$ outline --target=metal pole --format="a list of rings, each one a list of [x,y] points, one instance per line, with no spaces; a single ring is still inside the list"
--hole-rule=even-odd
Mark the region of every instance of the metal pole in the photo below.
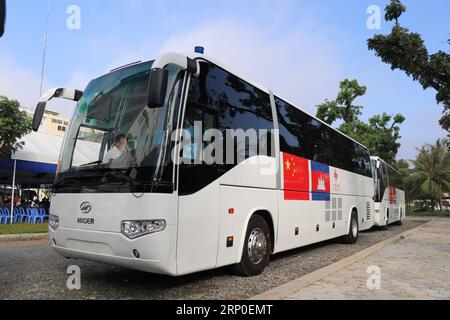
[[[15,189],[16,171],[16,164],[17,160],[14,160],[13,178],[12,185],[12,190],[11,207],[11,212],[10,210],[11,218],[10,223],[12,226],[13,222],[14,206]]]
[[[48,4],[48,8],[46,21],[45,32],[43,48],[43,52],[42,63],[41,71],[40,88],[40,96],[42,95],[43,87],[43,82],[45,69],[46,55],[47,46],[48,38],[48,29],[50,17],[52,2],[52,0],[49,0]]]

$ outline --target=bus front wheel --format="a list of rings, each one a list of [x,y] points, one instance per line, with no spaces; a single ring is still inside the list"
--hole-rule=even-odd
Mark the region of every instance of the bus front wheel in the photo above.
[[[247,230],[245,240],[241,261],[240,263],[235,266],[237,273],[245,277],[255,276],[261,274],[269,263],[271,250],[271,239],[269,227],[265,219],[259,215],[254,215],[250,220]]]

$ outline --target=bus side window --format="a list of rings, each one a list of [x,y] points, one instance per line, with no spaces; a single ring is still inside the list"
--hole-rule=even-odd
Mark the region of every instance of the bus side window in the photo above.
[[[273,156],[273,152],[270,147],[271,143],[270,134],[274,127],[269,94],[253,86],[236,76],[212,64],[201,63],[201,75],[197,78],[191,77],[184,122],[184,128],[189,130],[195,121],[202,121],[203,132],[208,129],[215,128],[221,131],[223,140],[227,138],[227,130],[235,130],[235,135],[240,128],[245,132],[250,129],[255,131],[257,136],[255,143],[248,138],[238,147],[235,141],[232,155],[227,155],[227,148],[223,144],[223,162],[212,165],[208,165],[201,160],[194,164],[180,164],[180,172],[179,191],[181,195],[192,194],[202,189],[228,171],[235,167],[242,159],[246,159],[251,155],[255,155],[252,150],[259,154],[264,151],[266,155]],[[197,147],[181,155],[199,160],[198,156],[203,148],[199,144]],[[264,148],[259,145],[261,141],[265,142],[270,145]],[[268,132],[260,137],[261,129]],[[231,162],[227,164],[227,156],[231,158]]]
[[[224,70],[221,69],[217,74],[217,87],[219,99],[219,112],[218,127],[224,137],[231,138],[227,135],[227,130],[242,130],[246,132],[250,130],[256,133],[257,142],[247,138],[244,145],[237,145],[235,140],[234,151],[234,160],[232,165],[227,167],[229,168],[238,164],[239,160],[246,159],[254,155],[265,153],[265,155],[274,156],[270,146],[271,139],[268,137],[274,128],[272,112],[269,95],[261,90],[253,86],[236,76]],[[231,159],[233,155],[226,155],[226,150],[224,149],[225,159]],[[261,130],[266,130],[267,133],[261,135]]]
[[[305,158],[308,158],[307,151],[307,141],[305,137],[305,116],[303,112],[275,96],[275,102],[277,111],[279,128],[280,146],[281,153],[282,152]]]

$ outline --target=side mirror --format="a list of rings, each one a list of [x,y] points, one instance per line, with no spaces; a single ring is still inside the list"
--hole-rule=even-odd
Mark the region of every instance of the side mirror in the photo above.
[[[164,69],[158,69],[154,69],[150,72],[148,93],[147,106],[150,108],[158,108],[163,106],[165,102],[167,90],[168,82],[168,71]]]
[[[45,112],[47,102],[54,98],[60,98],[77,102],[82,98],[83,92],[79,90],[62,88],[54,88],[49,90],[41,97],[37,106],[33,117],[32,126],[32,130],[38,132],[43,116]]]
[[[46,108],[46,103],[44,100],[43,102],[39,102],[35,110],[35,111],[32,122],[32,130],[36,132],[38,131]]]
[[[3,36],[5,27],[4,29],[4,27],[6,18],[6,4],[5,0],[0,0],[0,38]]]

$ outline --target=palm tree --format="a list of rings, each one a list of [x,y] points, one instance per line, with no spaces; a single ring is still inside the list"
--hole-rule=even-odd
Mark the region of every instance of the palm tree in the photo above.
[[[413,184],[411,190],[412,193],[417,195],[424,194],[427,198],[431,200],[432,211],[434,211],[437,202],[442,211],[442,200],[444,192],[450,191],[450,153],[445,140],[438,140],[435,144],[427,144],[420,149],[418,149],[419,153],[416,160],[413,161],[414,169],[414,179],[412,179]]]

